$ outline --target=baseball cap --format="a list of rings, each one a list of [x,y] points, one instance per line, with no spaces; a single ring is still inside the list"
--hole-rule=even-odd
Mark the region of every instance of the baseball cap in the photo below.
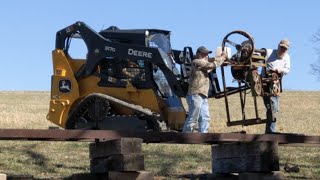
[[[284,39],[280,41],[279,46],[285,47],[285,48],[289,49],[290,45],[290,43],[288,39]]]
[[[200,46],[197,50],[197,52],[205,53],[209,54],[213,52],[209,50],[205,47],[203,46]]]

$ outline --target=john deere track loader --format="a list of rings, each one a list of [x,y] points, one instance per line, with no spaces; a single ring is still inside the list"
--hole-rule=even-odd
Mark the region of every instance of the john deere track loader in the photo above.
[[[170,43],[170,31],[151,29],[121,30],[114,26],[102,31],[97,32],[81,21],[56,32],[56,45],[52,53],[53,61],[53,70],[50,106],[47,119],[61,127],[68,129],[103,129],[126,130],[151,130],[155,131],[172,130],[181,130],[185,120],[186,112],[179,98],[186,96],[187,86],[187,75],[192,55],[192,49],[187,47],[182,51],[172,50]],[[73,38],[79,38],[83,40],[87,48],[87,54],[85,59],[73,59],[69,53],[69,48]],[[180,70],[178,70],[176,64],[180,64]]]

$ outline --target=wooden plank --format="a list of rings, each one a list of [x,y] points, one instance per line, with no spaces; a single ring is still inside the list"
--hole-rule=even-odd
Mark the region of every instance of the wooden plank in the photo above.
[[[283,180],[284,178],[284,176],[282,172],[280,171],[273,171],[275,172],[261,173],[239,173],[239,180]]]
[[[66,179],[73,180],[108,180],[108,174],[106,173],[97,174],[91,173],[83,173],[79,174],[74,174],[69,178]]]
[[[22,175],[8,174],[6,178],[10,180],[34,180],[34,177],[31,175]]]
[[[259,142],[239,143],[230,143],[218,145],[213,145],[212,148],[212,155],[213,159],[217,159],[235,157],[236,157],[258,156],[264,153],[277,153],[278,151],[278,145],[276,142],[272,142],[268,141],[270,142]]]
[[[51,130],[29,129],[0,129],[0,140],[28,140],[51,141],[55,140],[58,141],[87,141],[92,142],[98,140],[100,141],[107,140],[117,139],[125,137],[129,137],[142,138],[144,143],[165,143],[188,144],[219,144],[229,142],[254,142],[273,141],[282,144],[294,143],[295,144],[309,144],[320,145],[320,136],[308,136],[301,134],[250,134],[228,133],[190,133],[168,132],[146,132],[124,131],[100,130]]]
[[[96,158],[105,157],[112,155],[124,154],[141,153],[142,151],[142,142],[143,140],[139,138],[119,138],[121,139],[117,139],[108,141],[93,143],[90,144],[89,149],[89,155],[90,159]]]
[[[279,170],[279,163],[273,163],[269,161],[263,156],[254,156],[252,157],[232,158],[227,159],[223,159],[213,160],[213,173],[234,173],[253,172],[264,172],[275,171]]]
[[[109,156],[105,158],[99,158],[91,159],[90,162],[90,172],[93,173],[105,173],[109,171],[139,171],[144,170],[144,155],[140,154],[133,154],[125,155],[119,154],[121,155],[115,155]]]
[[[232,173],[255,172],[262,172],[277,171],[279,170],[279,166],[278,147],[277,143],[271,142],[253,142],[249,143],[235,143],[225,144],[218,146],[212,146],[212,173]]]
[[[200,177],[199,179],[204,180],[238,180],[238,175],[232,174],[207,174],[205,175]]]
[[[154,178],[154,174],[150,172],[144,171],[111,171],[108,174],[108,176],[109,180],[153,180]]]

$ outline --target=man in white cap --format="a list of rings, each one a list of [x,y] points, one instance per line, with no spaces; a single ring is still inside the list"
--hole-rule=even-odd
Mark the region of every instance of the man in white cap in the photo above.
[[[281,75],[282,76],[288,74],[290,70],[290,57],[288,53],[289,47],[290,49],[290,44],[288,39],[284,39],[279,42],[278,47],[277,49],[267,49],[267,53],[266,57],[267,61],[267,68],[266,66],[267,71],[271,72],[275,72]],[[268,123],[267,121],[265,133],[276,133],[276,124],[275,126],[277,116],[279,111],[279,96],[275,95],[272,96],[263,98],[265,106],[266,106],[267,110],[266,115],[267,113],[267,117]],[[262,71],[262,75],[266,75],[264,71]]]
[[[209,80],[208,72],[209,72],[218,67],[226,60],[227,55],[224,53],[221,54],[221,57],[217,58],[209,58],[208,55],[213,52],[204,47],[205,46],[200,46],[197,50],[195,59],[192,62],[192,68],[189,79],[189,85],[187,97],[186,97],[189,109],[189,113],[183,128],[183,132],[193,132],[194,125],[199,121],[199,133],[207,133],[209,128],[210,120],[210,115],[209,111],[208,102]]]

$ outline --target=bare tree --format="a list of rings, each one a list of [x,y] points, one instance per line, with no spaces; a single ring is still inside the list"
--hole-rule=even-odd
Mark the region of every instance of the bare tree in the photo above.
[[[317,61],[312,64],[311,63],[312,72],[320,81],[320,47],[317,46],[320,44],[320,29],[313,35],[312,40],[316,45],[317,43],[316,49],[315,49],[318,56]]]

